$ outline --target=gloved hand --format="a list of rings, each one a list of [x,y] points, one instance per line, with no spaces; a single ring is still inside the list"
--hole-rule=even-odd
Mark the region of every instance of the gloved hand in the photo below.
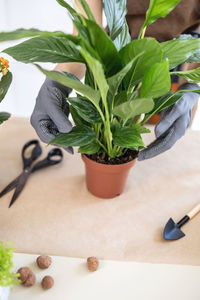
[[[43,142],[48,143],[60,133],[66,133],[72,130],[72,123],[68,120],[69,110],[69,105],[66,100],[66,98],[72,90],[70,88],[66,87],[59,83],[48,78],[46,78],[40,90],[36,100],[36,104],[30,120],[32,125],[36,131],[39,137]],[[73,154],[73,147],[62,147],[70,153]]]
[[[163,116],[156,126],[155,129],[156,140],[150,144],[147,148],[139,152],[138,160],[140,161],[151,158],[160,154],[170,149],[185,133],[191,121],[192,110],[194,106],[198,99],[199,95],[195,93],[191,92],[185,92],[183,96],[179,99],[177,103],[170,107],[166,110]],[[196,90],[200,87],[196,84],[191,84],[187,83],[182,85],[179,89],[182,90]]]

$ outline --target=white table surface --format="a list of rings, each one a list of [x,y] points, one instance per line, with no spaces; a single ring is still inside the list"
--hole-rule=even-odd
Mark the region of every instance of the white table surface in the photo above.
[[[37,279],[35,286],[28,288],[21,286],[15,287],[11,294],[10,300],[78,300],[82,299],[87,300],[170,300],[200,300],[200,267],[179,265],[152,264],[133,262],[120,262],[104,260],[100,262],[100,266],[98,271],[92,273],[87,270],[86,260],[82,259],[61,257],[52,257],[53,262],[50,268],[46,270],[42,270],[38,268],[35,262],[37,255],[23,254],[14,254],[14,269],[16,270],[23,266],[29,266],[35,274]],[[40,282],[45,275],[50,275],[55,279],[55,284],[52,289],[45,291],[41,288]]]

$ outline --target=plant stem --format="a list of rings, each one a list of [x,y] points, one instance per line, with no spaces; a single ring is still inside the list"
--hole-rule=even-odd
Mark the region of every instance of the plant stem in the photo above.
[[[98,138],[97,140],[96,140],[99,145],[103,148],[106,153],[108,153],[107,149],[105,147],[99,140]]]
[[[145,26],[142,32],[141,39],[143,39],[146,31],[147,26],[146,28]]]
[[[146,28],[148,27],[144,26],[146,27],[142,27],[140,30],[139,34],[138,35],[138,39],[143,39],[146,31]]]
[[[153,115],[159,111],[160,107],[161,107],[175,95],[173,94],[181,93],[179,92],[188,91],[186,90],[181,90],[183,91],[178,91],[174,93],[169,97],[155,110],[143,121],[141,125],[144,125]]]

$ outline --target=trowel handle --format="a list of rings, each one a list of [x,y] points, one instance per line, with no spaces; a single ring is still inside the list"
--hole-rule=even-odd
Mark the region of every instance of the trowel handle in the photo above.
[[[190,219],[191,219],[200,212],[200,203],[197,205],[187,214]]]

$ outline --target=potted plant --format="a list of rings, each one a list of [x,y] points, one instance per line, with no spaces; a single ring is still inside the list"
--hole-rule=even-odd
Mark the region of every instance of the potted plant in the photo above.
[[[11,40],[27,37],[33,37],[15,46],[3,50],[17,60],[25,63],[46,62],[60,63],[65,62],[80,62],[86,65],[85,83],[80,81],[70,73],[59,73],[52,71],[48,71],[36,65],[38,69],[50,78],[77,91],[77,97],[65,99],[70,103],[70,109],[75,125],[70,133],[64,133],[57,136],[51,143],[66,146],[78,146],[83,159],[86,165],[86,178],[88,189],[97,196],[104,198],[111,198],[121,193],[130,167],[135,163],[138,151],[145,147],[141,134],[151,132],[144,125],[154,114],[173,104],[181,98],[183,91],[174,92],[170,91],[170,75],[174,74],[185,77],[189,82],[199,82],[200,68],[184,72],[176,72],[170,71],[176,66],[186,61],[200,61],[198,49],[200,49],[200,39],[196,38],[188,39],[176,39],[161,43],[153,38],[145,38],[146,27],[161,17],[165,17],[181,0],[151,0],[145,21],[139,33],[137,40],[131,40],[125,17],[126,13],[126,0],[104,0],[104,11],[107,18],[109,35],[97,24],[93,15],[85,0],[79,0],[87,16],[85,18],[80,12],[76,12],[65,0],[56,0],[60,5],[67,9],[70,14],[78,32],[77,37],[60,31],[55,32],[19,29],[13,32],[0,32],[0,41]]]
[[[13,264],[13,253],[14,249],[13,249],[11,244],[4,244],[1,240],[0,243],[0,300],[7,300],[9,296],[10,292],[10,288],[15,284],[19,284],[19,280],[17,279],[18,275],[16,273],[12,272]]]
[[[12,81],[12,76],[11,72],[8,71],[9,65],[9,64],[8,60],[7,60],[2,57],[0,57],[0,103],[4,98]],[[0,112],[0,125],[5,121],[9,119],[10,115],[9,113],[5,112]]]

